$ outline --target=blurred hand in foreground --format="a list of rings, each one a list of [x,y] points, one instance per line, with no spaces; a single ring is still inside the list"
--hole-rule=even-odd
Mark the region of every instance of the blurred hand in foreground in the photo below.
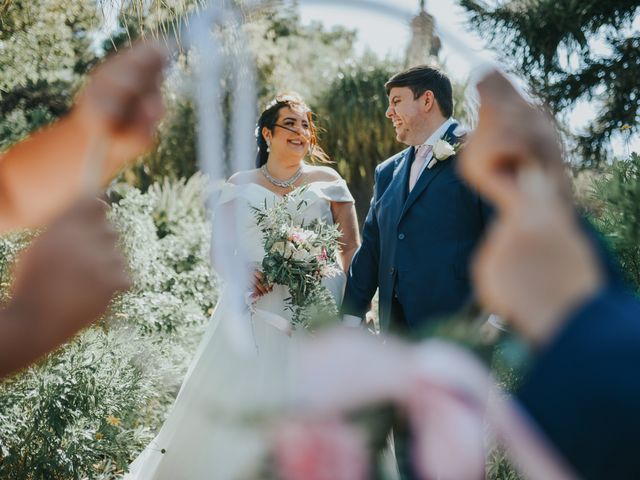
[[[23,254],[17,263],[11,301],[0,314],[0,377],[25,366],[70,338],[76,332],[99,318],[106,310],[114,294],[130,287],[124,260],[116,245],[118,235],[105,218],[106,205],[94,199],[83,199],[50,226]]]
[[[525,101],[508,80],[498,72],[492,72],[479,83],[477,87],[480,97],[479,122],[460,155],[461,161],[460,167],[463,175],[473,187],[501,211],[505,211],[515,204],[519,193],[517,173],[530,168],[537,168],[544,172],[565,201],[571,202],[571,194],[565,173],[559,138],[551,118]]]
[[[108,136],[117,152],[120,162],[136,157],[152,147],[157,126],[165,113],[161,89],[164,68],[167,60],[167,51],[158,42],[150,41],[136,44],[131,48],[108,58],[92,72],[72,111],[71,116],[90,133],[98,132]]]
[[[502,75],[493,72],[478,85],[481,103],[479,124],[462,154],[462,173],[470,184],[498,207],[497,219],[477,252],[473,272],[474,285],[479,298],[486,308],[508,319],[523,336],[535,345],[544,344],[560,326],[571,310],[596,293],[603,283],[602,273],[593,251],[577,222],[577,216],[570,201],[559,147],[553,127],[549,119],[526,102]]]
[[[109,181],[127,161],[132,160],[152,147],[156,128],[164,113],[161,91],[162,76],[167,57],[167,51],[155,42],[141,42],[129,49],[108,58],[93,71],[69,114],[53,124],[35,133],[0,156],[0,232],[12,229],[39,226],[49,222],[67,208],[84,192],[92,190]]]

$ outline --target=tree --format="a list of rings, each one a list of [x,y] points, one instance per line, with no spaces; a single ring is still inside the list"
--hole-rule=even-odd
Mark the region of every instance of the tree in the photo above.
[[[503,53],[506,60],[528,80],[534,93],[546,101],[554,113],[566,111],[579,100],[597,101],[599,113],[594,122],[577,139],[584,165],[597,167],[606,157],[605,150],[612,136],[624,128],[634,134],[638,131],[640,87],[640,36],[637,31],[632,31],[632,24],[640,6],[638,0],[575,0],[567,1],[545,0],[508,0],[493,6],[482,0],[460,0],[461,5],[471,14],[471,22],[482,36],[497,50]]]
[[[362,224],[366,215],[373,189],[373,171],[380,162],[402,149],[402,145],[396,142],[393,126],[384,115],[387,105],[387,97],[383,85],[401,66],[388,62],[376,62],[373,58],[343,69],[325,91],[314,107],[318,117],[318,122],[324,131],[320,139],[320,143],[334,161],[338,170],[348,183],[356,201],[358,217]]]
[[[70,4],[61,0],[13,0],[0,8],[0,99],[0,150],[9,146],[27,134],[68,111],[73,96],[85,73],[97,60],[96,54],[91,48],[91,33],[99,24],[98,10],[94,0],[80,0]]]
[[[254,19],[247,25],[250,47],[257,65],[259,89],[258,94],[262,106],[273,98],[275,94],[284,91],[297,91],[308,103],[313,103],[321,96],[338,74],[342,65],[354,60],[354,45],[356,33],[342,27],[327,29],[320,23],[315,22],[304,26],[294,5],[288,8],[271,8],[262,12],[260,17]]]
[[[625,276],[635,290],[640,293],[640,156],[636,153],[632,153],[629,159],[616,161],[607,169],[606,174],[595,180],[594,196],[600,204],[600,208],[595,217],[595,225],[605,236],[616,255]]]

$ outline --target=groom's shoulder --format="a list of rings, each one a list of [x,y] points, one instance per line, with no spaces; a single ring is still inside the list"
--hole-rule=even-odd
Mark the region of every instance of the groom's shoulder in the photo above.
[[[389,172],[393,172],[397,165],[404,157],[408,152],[411,147],[409,147],[397,153],[387,159],[381,163],[376,167],[376,172],[380,175]]]

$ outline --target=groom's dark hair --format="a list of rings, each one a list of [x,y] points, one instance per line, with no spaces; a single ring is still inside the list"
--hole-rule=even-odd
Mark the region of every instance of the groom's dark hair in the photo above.
[[[451,81],[443,71],[432,66],[424,65],[420,65],[408,69],[392,76],[385,84],[387,96],[389,95],[391,89],[395,87],[407,87],[411,89],[414,95],[414,99],[418,98],[428,90],[432,91],[442,114],[447,118],[452,116],[453,112],[453,95]]]

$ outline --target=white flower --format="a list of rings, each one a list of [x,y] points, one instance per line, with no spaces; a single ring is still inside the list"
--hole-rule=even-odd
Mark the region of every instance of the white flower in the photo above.
[[[298,244],[303,244],[313,238],[315,235],[313,231],[307,230],[301,228],[296,226],[297,227],[292,227],[289,233],[288,240]]]
[[[285,252],[285,243],[281,241],[273,244],[271,251],[272,253],[276,253],[284,256]]]
[[[310,257],[310,255],[308,251],[303,248],[300,248],[295,251],[292,256],[293,259],[299,261],[308,261]]]
[[[454,146],[442,139],[439,139],[433,147],[433,155],[436,160],[441,161],[445,160],[456,153]]]
[[[292,254],[296,252],[297,248],[295,244],[289,241],[287,241],[285,247],[285,249],[284,256],[288,257],[292,255]]]

